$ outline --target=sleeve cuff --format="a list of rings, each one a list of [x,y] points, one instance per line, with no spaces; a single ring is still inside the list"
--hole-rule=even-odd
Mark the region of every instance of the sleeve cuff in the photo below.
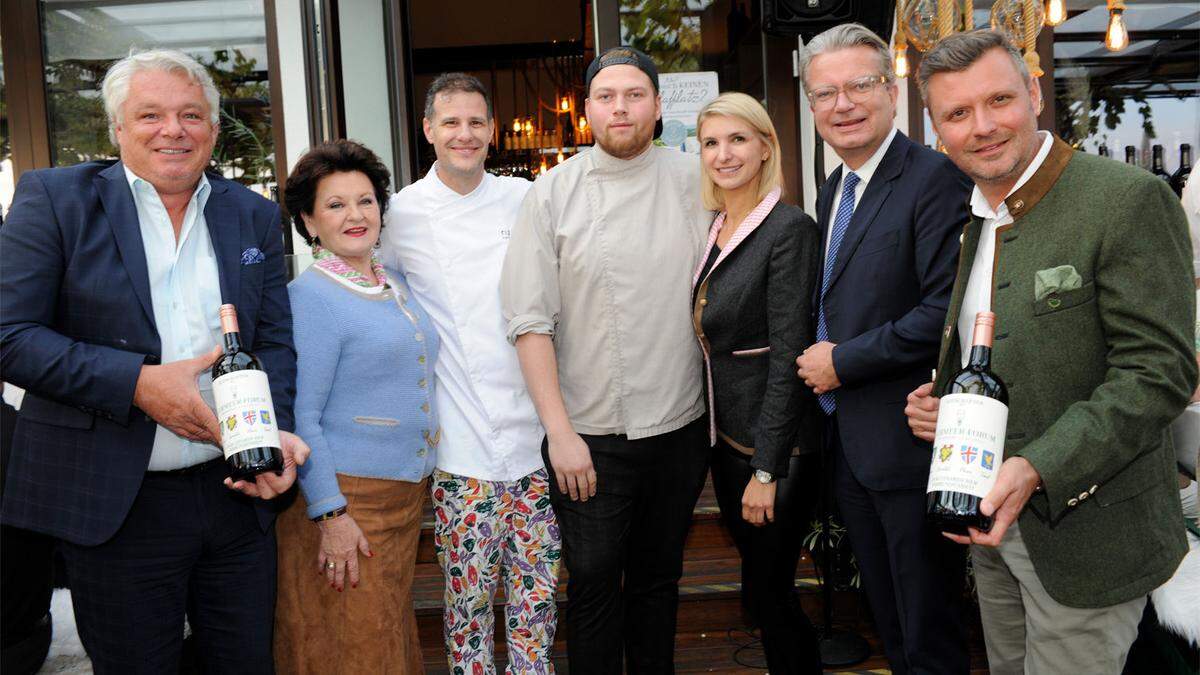
[[[524,334],[533,333],[549,335],[554,335],[553,324],[547,317],[533,314],[525,314],[516,316],[508,322],[507,331],[507,338],[510,344],[515,344],[517,338]]]
[[[306,516],[310,519],[318,517],[326,513],[347,505],[347,499],[340,493],[328,497],[308,504],[306,510]]]

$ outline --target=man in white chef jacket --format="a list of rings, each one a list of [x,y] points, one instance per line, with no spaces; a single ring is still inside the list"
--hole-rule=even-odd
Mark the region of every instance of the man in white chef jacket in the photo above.
[[[426,95],[423,128],[438,158],[428,174],[392,197],[381,236],[383,264],[400,271],[437,328],[443,344],[435,368],[442,437],[437,442],[437,466],[431,489],[435,513],[435,539],[438,559],[445,576],[444,634],[449,668],[472,672],[475,663],[494,673],[491,605],[497,580],[505,586],[509,668],[511,672],[550,673],[556,621],[555,597],[561,548],[558,526],[549,501],[547,473],[539,453],[543,432],[523,380],[516,352],[508,342],[500,304],[499,279],[513,223],[531,182],[488,174],[483,168],[494,127],[491,100],[479,79],[460,73],[446,73],[432,82]]]

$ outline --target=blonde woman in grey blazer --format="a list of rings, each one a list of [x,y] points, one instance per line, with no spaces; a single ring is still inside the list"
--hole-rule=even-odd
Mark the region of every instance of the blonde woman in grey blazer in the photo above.
[[[750,96],[733,92],[722,94],[701,111],[698,122],[702,167],[702,193],[706,207],[718,212],[694,280],[693,325],[706,359],[713,483],[724,521],[743,560],[743,602],[760,630],[771,673],[820,673],[821,667],[816,633],[795,597],[793,578],[817,493],[819,438],[815,397],[794,374],[795,359],[814,339],[812,304],[819,261],[820,236],[815,222],[799,208],[781,202],[782,178],[778,138],[766,110]]]

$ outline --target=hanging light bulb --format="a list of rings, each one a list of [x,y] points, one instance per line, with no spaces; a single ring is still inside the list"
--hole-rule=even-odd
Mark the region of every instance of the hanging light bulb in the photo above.
[[[1116,52],[1125,49],[1129,43],[1129,35],[1123,17],[1125,6],[1123,0],[1108,0],[1108,7],[1110,16],[1105,38],[1105,46],[1110,51]]]
[[[560,109],[565,112],[570,110],[570,100],[566,97],[562,97],[560,104]]]
[[[895,49],[895,73],[898,78],[905,78],[909,73],[909,63],[907,55],[907,45],[902,45],[898,44]]]
[[[1050,26],[1057,26],[1063,23],[1066,19],[1066,13],[1065,0],[1047,0],[1045,10],[1045,25]]]
[[[512,125],[512,129],[514,133],[518,133],[521,131],[522,127],[520,120],[515,118]]]
[[[580,116],[578,119],[578,127],[581,131],[585,130],[588,126],[588,122],[585,116]]]

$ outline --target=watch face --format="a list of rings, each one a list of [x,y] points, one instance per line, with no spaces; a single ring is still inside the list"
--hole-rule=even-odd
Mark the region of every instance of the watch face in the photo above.
[[[772,474],[761,469],[755,471],[755,477],[760,483],[767,484],[773,482],[774,478]]]

